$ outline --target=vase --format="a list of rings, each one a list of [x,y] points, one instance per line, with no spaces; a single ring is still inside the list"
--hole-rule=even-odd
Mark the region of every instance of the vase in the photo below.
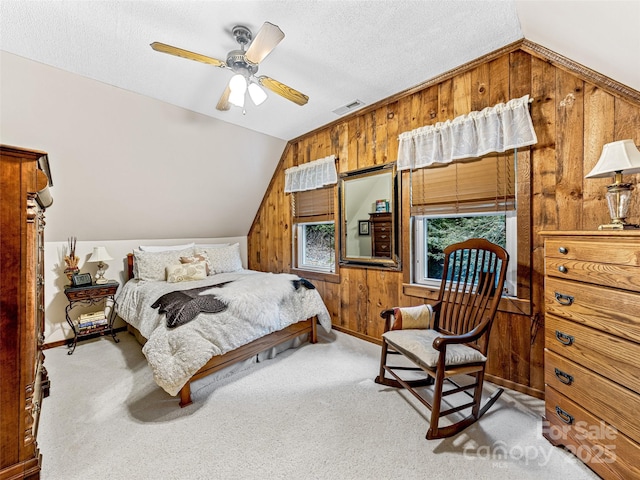
[[[65,268],[64,272],[70,283],[74,274],[78,273],[79,269],[77,266],[75,267],[69,267]]]

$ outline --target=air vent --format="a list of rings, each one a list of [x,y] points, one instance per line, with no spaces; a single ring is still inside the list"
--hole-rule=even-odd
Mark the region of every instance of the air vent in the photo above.
[[[352,111],[353,111],[365,105],[366,104],[362,101],[357,99],[345,105],[334,110],[333,111],[335,114],[340,116]]]

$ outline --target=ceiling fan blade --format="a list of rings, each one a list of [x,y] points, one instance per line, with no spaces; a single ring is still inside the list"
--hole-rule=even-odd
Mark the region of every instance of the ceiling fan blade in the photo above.
[[[227,83],[227,86],[220,98],[216,106],[216,109],[221,111],[225,111],[229,110],[231,106],[229,102],[229,96],[231,92],[229,85]]]
[[[268,22],[265,22],[250,45],[245,55],[248,60],[253,63],[256,64],[260,63],[277,45],[285,36],[279,27]]]
[[[154,42],[150,45],[154,50],[165,53],[204,63],[213,65],[217,67],[223,68],[227,67],[226,63],[214,58],[203,55],[158,42]]]
[[[301,106],[307,104],[309,97],[294,89],[278,81],[266,76],[257,77],[260,84],[275,93]]]

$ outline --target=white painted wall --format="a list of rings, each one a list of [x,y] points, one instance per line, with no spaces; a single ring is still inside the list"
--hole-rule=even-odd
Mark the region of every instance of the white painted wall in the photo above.
[[[283,140],[262,134],[4,52],[0,52],[0,143],[47,151],[49,155],[54,186],[51,190],[55,202],[47,214],[47,241],[59,241],[73,235],[82,240],[94,239],[109,240],[144,238],[221,237],[246,235],[286,144]]]
[[[84,264],[94,246],[105,245],[115,260],[109,263],[107,277],[122,280],[126,254],[139,244],[178,243],[198,239],[203,243],[240,242],[246,267],[246,235],[285,146],[286,142],[26,59],[0,51],[0,143],[48,151],[54,186],[50,189],[55,202],[46,212],[45,245],[45,344],[72,336],[64,318],[66,299],[63,290],[66,283],[62,256],[68,236],[76,236],[82,270],[95,274],[95,264]]]
[[[127,268],[126,255],[141,245],[178,245],[192,242],[204,244],[223,243],[239,243],[244,268],[247,268],[247,236],[240,237],[212,238],[147,239],[131,240],[100,240],[78,241],[76,245],[76,254],[80,259],[79,267],[81,273],[90,273],[94,279],[97,268],[95,263],[86,263],[95,246],[104,246],[114,260],[107,262],[108,268],[105,274],[105,278],[118,281],[122,285],[126,278]],[[56,342],[73,337],[73,333],[65,318],[65,307],[69,304],[63,290],[69,282],[64,273],[65,266],[64,257],[68,249],[66,240],[61,242],[45,242],[45,344]],[[70,317],[74,320],[82,310],[82,306],[77,306],[70,313]],[[115,322],[116,327],[124,325],[123,321],[119,319]],[[88,310],[96,310],[95,307]]]

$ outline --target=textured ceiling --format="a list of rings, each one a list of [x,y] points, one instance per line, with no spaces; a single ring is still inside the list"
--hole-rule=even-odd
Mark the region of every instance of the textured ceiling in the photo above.
[[[0,49],[68,71],[282,139],[289,140],[339,118],[332,111],[357,99],[369,105],[524,37],[586,65],[636,89],[640,89],[640,3],[636,1],[480,1],[390,0],[170,1],[29,1],[1,0],[0,5]],[[274,94],[259,108],[248,102],[245,115],[236,106],[226,113],[214,108],[232,73],[226,70],[153,51],[148,45],[154,40],[224,60],[228,51],[237,47],[230,30],[235,24],[244,24],[256,33],[265,20],[277,24],[287,36],[261,64],[259,73],[274,78],[310,96],[309,103],[302,108]]]
[[[283,139],[290,139],[339,118],[332,111],[357,99],[370,104],[410,87],[522,37],[513,3],[501,1],[434,2],[430,1],[299,1],[23,1],[1,0],[2,36],[0,46],[3,50]],[[231,75],[230,71],[153,51],[148,44],[157,41],[223,60],[229,51],[238,47],[230,31],[235,24],[245,24],[255,33],[266,20],[278,25],[287,36],[261,64],[259,73],[270,76],[308,95],[310,99],[307,105],[300,107],[270,92],[267,102],[257,108],[248,101],[245,116],[236,106],[227,112],[218,112],[215,106]]]

